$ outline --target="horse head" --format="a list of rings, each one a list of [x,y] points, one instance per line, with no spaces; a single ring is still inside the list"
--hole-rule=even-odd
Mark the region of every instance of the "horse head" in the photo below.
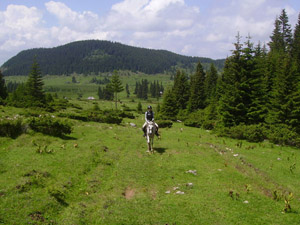
[[[149,122],[147,126],[147,132],[150,136],[151,135],[154,133],[154,123],[153,122]]]

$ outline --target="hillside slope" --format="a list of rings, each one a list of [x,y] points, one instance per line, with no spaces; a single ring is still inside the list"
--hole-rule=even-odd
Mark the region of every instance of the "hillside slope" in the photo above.
[[[78,73],[105,72],[113,71],[114,69],[121,70],[139,71],[149,74],[154,74],[166,71],[177,65],[187,68],[192,66],[199,61],[202,63],[214,63],[220,70],[224,64],[224,60],[214,60],[207,58],[182,56],[165,50],[156,50],[129,46],[119,43],[107,41],[93,40],[87,40],[85,41],[79,41],[70,43],[65,45],[52,48],[41,48],[25,50],[10,59],[1,66],[4,75],[28,75],[34,57],[36,56],[42,72],[44,74],[54,75],[69,74],[74,72]]]

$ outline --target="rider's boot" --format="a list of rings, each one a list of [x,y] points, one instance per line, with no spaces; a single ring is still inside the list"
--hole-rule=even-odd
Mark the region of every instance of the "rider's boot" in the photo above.
[[[143,128],[143,133],[144,131],[143,137],[146,137],[146,130],[147,129]]]

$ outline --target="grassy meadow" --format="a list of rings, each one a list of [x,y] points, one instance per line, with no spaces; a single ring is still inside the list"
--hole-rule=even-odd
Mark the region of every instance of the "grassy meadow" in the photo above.
[[[300,168],[298,164],[300,157],[299,149],[271,144],[267,140],[259,144],[219,137],[210,131],[184,126],[182,122],[175,122],[171,128],[160,128],[161,140],[156,138],[154,143],[155,155],[146,154],[147,145],[140,128],[144,122],[144,115],[134,112],[135,119],[124,119],[120,125],[72,120],[73,130],[71,134],[63,138],[53,137],[30,131],[14,139],[0,136],[0,224],[77,224],[155,224],[159,225],[206,224],[300,224]],[[77,100],[78,90],[83,93],[82,99],[92,96],[96,97],[97,85],[88,83],[92,77],[75,75],[79,84],[71,84],[72,76],[64,77],[44,77],[45,87],[60,87],[59,97],[65,96],[69,98],[71,103],[79,105],[84,109],[91,109],[96,101],[101,109],[114,107],[113,102],[99,101]],[[0,106],[0,117],[22,115],[27,110]],[[126,98],[123,92],[120,96],[122,102],[132,109],[136,109],[138,100],[133,97]],[[129,83],[131,94],[139,75],[124,76],[123,83]],[[162,79],[165,89],[170,82],[167,76],[145,76],[150,81]],[[142,101],[144,110],[148,104],[156,105],[157,100],[152,99],[147,102]],[[21,77],[7,77],[12,80],[25,79]],[[130,123],[136,124],[135,128]]]

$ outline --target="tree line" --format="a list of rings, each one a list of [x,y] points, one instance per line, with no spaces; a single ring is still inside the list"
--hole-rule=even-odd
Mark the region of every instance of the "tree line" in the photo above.
[[[223,72],[218,78],[216,70],[213,65],[206,73],[199,62],[195,74],[189,76],[181,71],[177,71],[172,88],[165,93],[160,113],[162,117],[172,119],[185,118],[187,124],[211,128],[227,129],[228,133],[241,132],[240,136],[243,135],[241,129],[257,129],[257,135],[261,135],[259,139],[268,138],[273,138],[275,142],[286,143],[291,142],[300,146],[299,138],[300,132],[300,50],[300,14],[294,30],[292,31],[286,11],[282,10],[281,14],[276,18],[273,31],[270,37],[270,41],[267,45],[259,43],[255,45],[249,35],[243,43],[241,36],[237,35],[232,54],[226,59]]]

